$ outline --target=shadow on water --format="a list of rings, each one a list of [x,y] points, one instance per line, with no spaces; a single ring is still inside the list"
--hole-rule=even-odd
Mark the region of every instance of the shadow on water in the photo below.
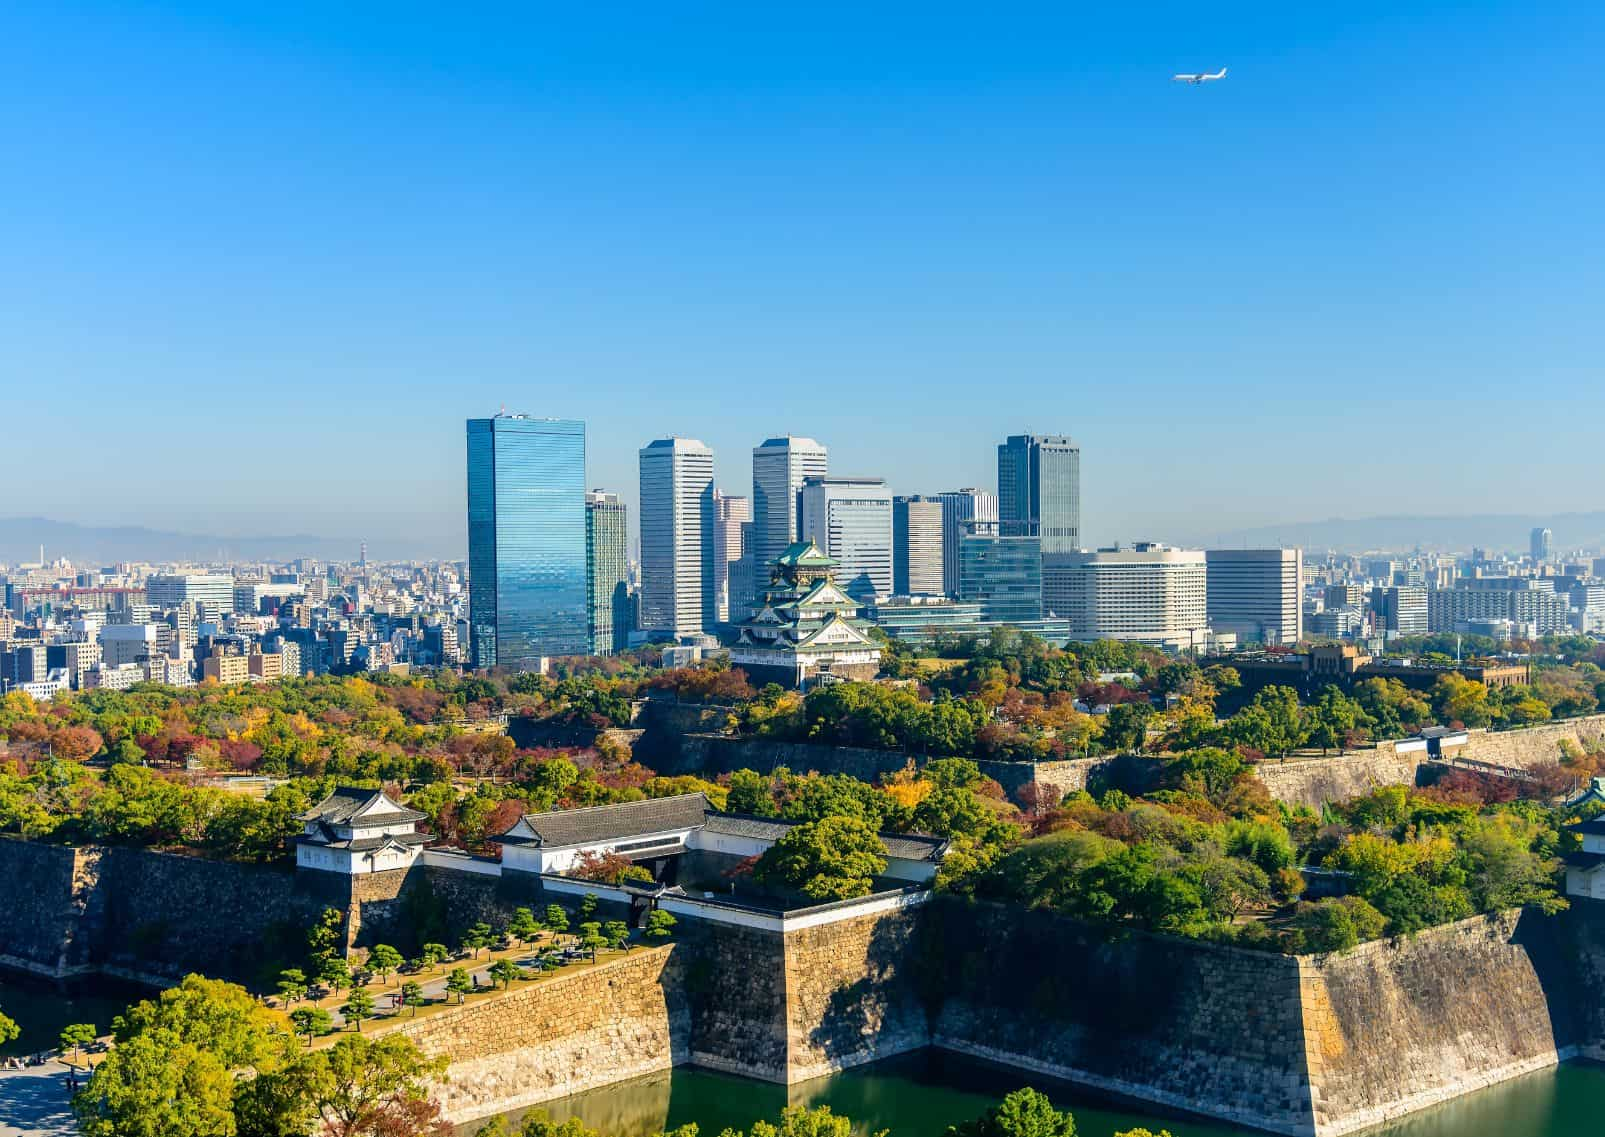
[[[0,1009],[19,1024],[22,1032],[17,1039],[0,1046],[0,1057],[28,1054],[56,1046],[62,1028],[73,1023],[92,1023],[101,1034],[108,1032],[113,1017],[120,1014],[132,1003],[152,996],[154,990],[137,984],[97,977],[74,980],[64,984],[37,977],[7,973],[0,976]]]
[[[694,1121],[704,1137],[715,1137],[726,1127],[746,1131],[756,1119],[775,1118],[786,1105],[829,1105],[835,1113],[853,1118],[859,1134],[887,1129],[892,1137],[942,1137],[947,1126],[978,1116],[1007,1092],[1029,1083],[1049,1092],[1058,1106],[1074,1111],[1078,1137],[1108,1137],[1130,1128],[1168,1129],[1174,1137],[1247,1137],[1255,1131],[1109,1101],[1073,1087],[1046,1084],[1041,1078],[935,1052],[888,1060],[788,1088],[686,1067],[555,1101],[542,1107],[555,1121],[575,1117],[607,1137],[646,1137]],[[1538,1072],[1423,1112],[1389,1126],[1369,1131],[1369,1137],[1566,1137],[1600,1131],[1600,1118],[1605,1115],[1605,1065],[1573,1062],[1556,1070]],[[472,1137],[483,1121],[460,1127],[459,1137]]]

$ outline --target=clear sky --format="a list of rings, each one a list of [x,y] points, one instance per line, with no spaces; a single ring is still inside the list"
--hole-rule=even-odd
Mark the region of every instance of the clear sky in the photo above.
[[[826,441],[836,473],[884,474],[899,493],[995,484],[995,444],[1008,432],[1070,433],[1082,442],[1087,536],[1099,542],[1340,515],[1590,509],[1605,505],[1596,439],[1605,401],[1605,5],[1594,0],[1427,3],[668,4],[108,3],[12,0],[0,7],[0,379],[7,434],[1,513],[234,534],[305,532],[417,540],[420,552],[461,552],[465,418],[508,409],[588,421],[591,482],[635,496],[637,448],[668,432],[698,436],[714,447],[723,488],[748,492],[752,445],[787,430]],[[1225,66],[1227,81],[1188,88],[1169,75]]]

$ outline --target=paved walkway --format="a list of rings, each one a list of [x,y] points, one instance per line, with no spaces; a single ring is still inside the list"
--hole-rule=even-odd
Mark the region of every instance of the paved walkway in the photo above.
[[[52,1061],[46,1065],[15,1070],[0,1070],[0,1137],[72,1137],[79,1132],[71,1110],[65,1080],[68,1067]]]

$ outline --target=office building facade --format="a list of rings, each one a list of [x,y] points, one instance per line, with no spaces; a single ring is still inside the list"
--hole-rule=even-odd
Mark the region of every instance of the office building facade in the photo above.
[[[1424,635],[1430,630],[1428,592],[1425,588],[1412,586],[1394,586],[1373,590],[1372,604],[1379,629],[1386,637]]]
[[[836,562],[835,578],[839,588],[862,604],[893,593],[893,500],[883,478],[825,477],[806,478],[802,490],[801,540],[815,542],[827,557]]]
[[[752,500],[747,497],[722,493],[716,489],[714,499],[714,579],[716,619],[721,623],[738,622],[748,615],[754,591],[752,545],[753,523]]]
[[[146,582],[147,597],[152,606],[165,609],[181,607],[186,603],[204,607],[207,615],[215,619],[235,612],[235,587],[233,577],[227,574],[190,573],[152,575]]]
[[[1538,527],[1531,530],[1530,537],[1530,553],[1533,560],[1538,563],[1545,563],[1551,558],[1553,538],[1551,529],[1543,527]]]
[[[943,505],[943,590],[947,595],[957,597],[960,591],[960,542],[967,533],[974,532],[984,535],[996,535],[998,520],[998,506],[996,494],[971,487],[933,495]]]
[[[1080,546],[1080,445],[1065,436],[1012,435],[998,447],[998,511],[1001,536],[1032,536],[1040,538],[1044,555],[1076,551]]]
[[[893,500],[893,593],[902,596],[920,595],[935,596],[945,593],[943,503],[933,497],[899,497]]]
[[[1205,552],[1208,625],[1216,632],[1234,633],[1240,641],[1276,645],[1298,644],[1303,632],[1302,579],[1302,555],[1300,549],[1212,549]]]
[[[789,435],[768,439],[752,451],[751,550],[755,568],[753,586],[755,591],[766,581],[770,566],[800,535],[800,496],[805,478],[826,476],[828,472],[828,452],[825,446],[814,439]]]
[[[537,668],[544,657],[589,651],[587,589],[585,491],[585,423],[503,414],[467,422],[467,478],[469,561],[470,659],[475,668],[501,667],[518,670]]]
[[[1063,553],[1044,557],[1043,578],[1044,607],[1071,622],[1072,634],[1078,640],[1112,639],[1133,641],[1173,650],[1205,647],[1208,641],[1206,554],[1198,550],[1180,550],[1153,543],[1140,543],[1129,549],[1112,548],[1089,552]]]
[[[586,496],[587,632],[590,649],[594,654],[610,654],[626,649],[632,625],[632,605],[628,587],[627,509],[617,494],[592,489]]]
[[[713,452],[699,440],[673,437],[655,441],[640,450],[641,628],[668,638],[702,633],[718,622],[714,601],[714,511]]]
[[[963,601],[980,604],[982,617],[986,622],[1017,625],[1040,620],[1043,615],[1043,558],[1040,541],[1037,537],[972,534],[962,538],[960,552],[960,597]]]

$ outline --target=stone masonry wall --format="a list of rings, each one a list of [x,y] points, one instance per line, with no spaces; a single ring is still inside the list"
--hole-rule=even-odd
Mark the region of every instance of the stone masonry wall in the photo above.
[[[932,1040],[939,1047],[1112,1092],[1282,1133],[1309,1133],[1310,1094],[1305,1075],[1297,961],[1286,957],[1142,935],[1113,939],[1085,926],[1047,914],[942,901],[932,906],[925,947],[925,989],[935,1010]]]
[[[786,1002],[787,1082],[793,1083],[924,1047],[930,1042],[927,1015],[919,997],[915,974],[922,908],[910,908],[785,933],[784,970]]]
[[[75,935],[82,908],[74,904],[74,849],[6,838],[0,841],[0,944],[0,964],[49,976],[65,975],[84,964],[77,951],[69,952],[69,943],[76,948],[82,941]]]
[[[460,1123],[669,1068],[689,1059],[690,1022],[675,947],[643,948],[593,968],[579,968],[492,998],[482,998],[389,1028],[412,1039],[427,1056],[445,1055],[451,1062],[437,1096],[448,1119]]]
[[[1292,758],[1280,761],[1268,760],[1255,764],[1255,773],[1265,785],[1273,798],[1291,804],[1307,805],[1318,810],[1326,803],[1345,801],[1383,785],[1416,785],[1422,756],[1395,754],[1390,745],[1375,749],[1322,758]]]
[[[1367,943],[1347,953],[1299,959],[1298,986],[1303,1013],[1316,1133],[1322,1137],[1353,1132],[1529,1071],[1553,1065],[1575,1048],[1578,1037],[1555,920],[1507,912],[1430,930],[1408,939]]]

